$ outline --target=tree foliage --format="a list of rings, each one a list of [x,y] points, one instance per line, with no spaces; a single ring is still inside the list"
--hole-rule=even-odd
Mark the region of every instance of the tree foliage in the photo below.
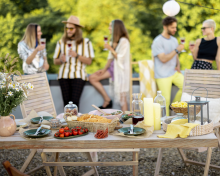
[[[50,66],[49,73],[57,73],[59,66],[55,66],[53,63],[53,55],[56,42],[62,37],[64,26],[61,21],[66,20],[70,15],[74,15],[80,17],[80,23],[86,27],[83,30],[83,35],[92,41],[95,52],[95,58],[90,66],[87,67],[88,73],[92,73],[104,67],[106,63],[108,52],[103,51],[103,36],[108,35],[110,39],[108,28],[109,24],[112,20],[117,19],[123,20],[129,33],[131,44],[131,49],[132,59],[135,61],[147,59],[151,59],[151,45],[154,38],[162,32],[162,20],[165,16],[162,11],[162,7],[166,0],[156,0],[152,1],[148,0],[128,0],[124,1],[120,0],[98,0],[94,1],[88,0],[65,0],[61,1],[49,0],[37,0],[33,1],[29,0],[0,0],[0,24],[1,28],[0,39],[0,53],[5,56],[7,52],[13,57],[18,57],[17,50],[17,45],[24,33],[26,26],[30,23],[38,23],[42,29],[43,35],[47,40],[47,47],[48,59]],[[186,37],[185,50],[188,52],[180,54],[181,69],[190,68],[192,64],[193,60],[188,49],[190,41],[198,38],[202,38],[201,27],[203,21],[210,18],[215,20],[218,25],[220,21],[218,17],[219,11],[212,10],[180,3],[181,11],[176,17],[178,20],[178,30],[175,36],[178,40],[182,36]],[[220,9],[220,3],[215,0],[186,0],[183,2]],[[17,64],[17,68],[22,72],[22,62],[21,59]],[[216,36],[220,36],[220,30],[217,24]],[[138,66],[135,66],[133,70],[138,71]],[[4,63],[0,63],[0,67],[2,67]]]

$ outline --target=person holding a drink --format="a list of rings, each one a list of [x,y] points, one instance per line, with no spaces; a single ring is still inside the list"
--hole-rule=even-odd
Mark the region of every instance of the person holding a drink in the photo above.
[[[98,90],[103,97],[104,98],[104,102],[102,106],[99,108],[103,109],[112,108],[112,101],[108,95],[100,82],[100,81],[104,79],[111,78],[114,84],[114,100],[116,103],[120,103],[122,111],[127,111],[128,107],[127,106],[127,100],[129,92],[129,86],[130,64],[130,45],[128,33],[125,27],[123,22],[120,20],[114,20],[110,23],[109,28],[110,33],[112,36],[112,41],[109,45],[106,41],[103,47],[109,50],[108,60],[106,65],[104,69],[98,71],[91,75],[89,78],[90,83]]]
[[[45,46],[46,44],[46,39],[42,39],[41,36],[42,35],[41,28],[38,24],[30,23],[27,27],[24,35],[22,39],[18,44],[18,52],[19,56],[23,61],[23,70],[24,74],[34,74],[36,73],[45,71],[49,69],[49,65],[47,61],[47,55]]]
[[[67,21],[61,22],[65,24],[63,37],[58,41],[56,47],[55,52],[53,57],[55,65],[60,65],[58,76],[59,83],[61,87],[62,94],[64,103],[64,106],[68,104],[69,100],[79,107],[79,102],[82,91],[86,81],[88,80],[86,70],[85,72],[86,65],[90,65],[94,56],[94,52],[91,41],[87,38],[82,38],[82,30],[83,26],[80,23],[78,17],[74,16],[70,16]]]
[[[154,59],[154,69],[156,82],[159,90],[162,91],[162,95],[163,95],[166,101],[166,115],[169,116],[169,108],[171,96],[171,93],[172,83],[176,85],[179,89],[173,101],[180,101],[181,97],[184,78],[183,75],[180,70],[180,64],[178,54],[184,49],[184,45],[182,44],[179,45],[177,40],[174,36],[177,30],[177,22],[176,18],[172,17],[166,17],[163,21],[163,30],[162,34],[158,35],[154,40],[151,47],[152,48],[152,52]]]
[[[217,60],[216,61],[217,65],[217,69],[220,70],[220,37],[215,37],[214,30],[215,32],[216,26],[215,21],[211,19],[210,19],[203,21],[203,26],[201,29],[204,36],[206,36],[205,38],[199,39],[196,40],[195,47],[194,45],[190,45],[190,49],[192,53],[194,61],[193,65],[192,65],[191,69],[196,69],[213,70],[212,65],[213,61]]]

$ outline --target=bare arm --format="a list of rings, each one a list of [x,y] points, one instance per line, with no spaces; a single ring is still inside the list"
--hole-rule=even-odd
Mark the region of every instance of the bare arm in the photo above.
[[[165,63],[169,61],[177,54],[175,50],[172,51],[172,52],[168,54],[162,53],[157,55],[161,62]],[[184,46],[185,45],[180,44],[182,45],[180,45],[176,48],[179,52],[183,50]]]
[[[78,54],[78,59],[83,63],[87,65],[91,65],[92,61],[92,58],[87,57],[79,55]]]
[[[217,70],[220,70],[220,37],[217,37],[217,41],[218,49],[216,57]]]
[[[199,48],[200,42],[201,44],[201,39],[197,39],[195,45],[195,46],[192,52],[193,58],[195,61],[197,59]]]

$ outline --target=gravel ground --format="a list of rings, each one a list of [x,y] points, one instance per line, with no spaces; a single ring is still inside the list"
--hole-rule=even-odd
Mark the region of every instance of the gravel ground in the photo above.
[[[177,150],[178,149],[165,149],[161,165],[160,175],[167,176],[185,176],[189,175],[194,176],[202,176],[204,171],[204,167],[190,165],[185,167]],[[158,149],[141,149],[139,156],[139,176],[153,176],[156,164],[158,152]],[[6,160],[9,160],[13,166],[20,169],[22,165],[30,152],[30,150],[0,150],[0,161],[2,162]],[[118,167],[97,167],[100,176],[132,176],[132,166],[120,166]],[[99,161],[127,161],[132,160],[132,153],[124,152],[116,153],[98,153]],[[89,161],[80,153],[72,153],[68,154],[63,152],[61,155],[61,161],[76,161],[80,162],[85,161]],[[64,167],[67,176],[79,176],[86,172],[86,171],[90,170],[90,167]],[[191,151],[185,151],[188,158],[193,160],[205,162],[206,158],[207,152],[199,153]],[[220,166],[220,153],[217,148],[213,149],[211,164]],[[27,169],[28,170],[32,169],[37,166],[41,164],[42,161],[40,155],[36,153],[36,155]],[[31,175],[35,176],[46,176],[46,173],[44,169],[41,169]],[[209,176],[220,176],[220,171],[209,169]],[[0,176],[7,176],[6,172],[1,164],[0,167]],[[51,172],[53,169],[51,166]]]

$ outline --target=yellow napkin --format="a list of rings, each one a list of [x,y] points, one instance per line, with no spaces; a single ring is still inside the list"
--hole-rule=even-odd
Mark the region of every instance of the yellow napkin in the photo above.
[[[159,138],[169,138],[173,139],[178,137],[183,138],[184,138],[188,137],[191,130],[198,125],[200,124],[197,124],[187,123],[188,121],[188,119],[180,119],[175,121],[170,124],[168,124],[167,131],[165,135],[158,135]]]

